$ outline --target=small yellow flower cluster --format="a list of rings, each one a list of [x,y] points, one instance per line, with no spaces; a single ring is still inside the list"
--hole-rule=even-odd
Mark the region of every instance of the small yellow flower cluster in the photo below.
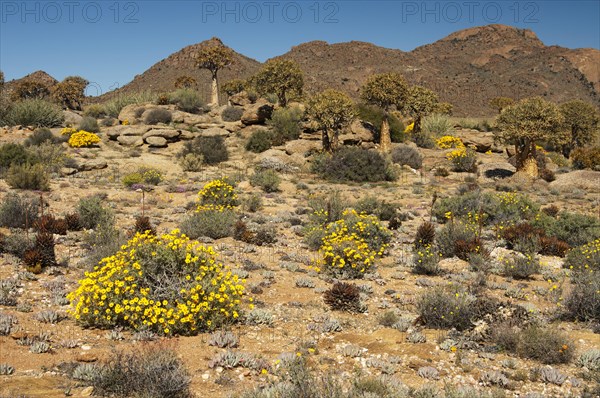
[[[74,128],[70,127],[66,127],[61,130],[61,135],[69,135],[69,136],[73,134],[78,132],[78,130]]]
[[[96,134],[82,130],[71,134],[67,144],[71,147],[76,148],[88,147],[98,143],[101,141],[99,137]]]
[[[233,209],[237,204],[237,195],[233,186],[224,180],[222,179],[216,179],[206,184],[198,194],[198,205],[195,212],[198,212],[207,210],[218,211],[222,211],[226,209]]]
[[[446,154],[446,158],[449,160],[454,161],[458,159],[467,157],[468,155],[468,150],[466,147],[462,146]]]
[[[600,238],[579,247],[573,249],[568,253],[565,265],[570,269],[581,274],[597,272],[600,271]]]
[[[70,311],[77,321],[85,326],[104,327],[124,326],[135,330],[146,328],[165,335],[179,334],[188,335],[212,329],[226,322],[233,322],[238,319],[245,281],[241,280],[216,261],[216,254],[212,247],[205,247],[176,230],[158,237],[147,232],[136,235],[114,255],[103,259],[93,272],[87,272],[84,279],[79,281],[79,287],[68,295],[72,307]]]
[[[411,133],[414,129],[414,122],[413,122],[407,126],[406,127],[404,131],[404,133]]]
[[[460,138],[449,135],[446,135],[437,140],[436,143],[437,146],[442,149],[458,148],[462,148],[465,146]]]

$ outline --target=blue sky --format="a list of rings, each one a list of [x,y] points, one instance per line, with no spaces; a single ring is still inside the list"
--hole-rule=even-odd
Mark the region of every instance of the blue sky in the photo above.
[[[355,40],[371,42],[380,46],[408,51],[440,39],[457,30],[494,23],[499,23],[533,30],[546,45],[558,45],[571,48],[587,47],[600,48],[600,1],[471,1],[288,1],[284,0],[244,1],[80,1],[73,0],[43,1],[0,1],[0,70],[4,70],[7,80],[21,77],[36,70],[44,70],[59,80],[69,75],[80,75],[93,82],[104,92],[127,83],[155,63],[186,46],[217,36],[236,51],[260,61],[286,52],[294,45],[313,40],[322,40],[333,43]]]

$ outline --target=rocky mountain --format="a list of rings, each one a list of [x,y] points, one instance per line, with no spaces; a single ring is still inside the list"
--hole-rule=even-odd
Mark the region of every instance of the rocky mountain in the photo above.
[[[360,88],[370,74],[394,71],[402,73],[410,84],[420,84],[437,92],[442,100],[453,103],[456,116],[489,116],[495,113],[488,105],[488,100],[499,95],[517,99],[533,96],[542,96],[557,103],[576,98],[600,105],[600,51],[595,49],[573,49],[544,45],[532,31],[501,25],[488,25],[458,31],[442,39],[409,52],[381,47],[369,43],[353,41],[345,43],[331,44],[321,41],[314,41],[298,45],[279,57],[296,60],[305,74],[306,92],[311,93],[330,87],[342,90],[358,100]],[[121,88],[103,95],[100,100],[109,99],[120,94],[145,90],[161,92],[172,90],[176,78],[185,74],[194,77],[199,81],[199,89],[205,99],[209,100],[210,86],[209,71],[197,69],[192,56],[201,46],[221,41],[213,39],[186,47],[162,60]],[[234,64],[220,73],[221,83],[236,78],[248,78],[260,68],[262,63],[235,52]]]

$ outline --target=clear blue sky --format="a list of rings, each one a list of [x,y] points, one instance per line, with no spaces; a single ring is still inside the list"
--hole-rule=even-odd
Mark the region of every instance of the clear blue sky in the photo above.
[[[587,47],[600,48],[600,0],[578,1],[482,1],[468,0],[427,2],[417,1],[297,1],[274,0],[254,1],[85,1],[69,0],[47,1],[0,1],[0,69],[5,72],[6,80],[18,78],[37,70],[43,70],[60,80],[69,75],[79,75],[98,85],[103,92],[125,84],[157,62],[186,46],[217,36],[236,51],[260,61],[286,52],[294,45],[313,40],[322,40],[333,43],[355,40],[371,42],[380,46],[408,51],[440,39],[457,30],[494,23],[500,23],[533,30],[546,45],[558,45],[571,48]]]

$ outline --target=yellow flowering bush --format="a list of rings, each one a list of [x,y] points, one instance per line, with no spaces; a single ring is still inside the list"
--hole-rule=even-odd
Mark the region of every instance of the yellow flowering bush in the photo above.
[[[69,136],[73,134],[78,132],[78,130],[74,128],[70,127],[66,127],[61,130],[61,135],[69,135]]]
[[[453,169],[458,172],[474,172],[476,168],[476,153],[473,149],[466,147],[462,146],[446,154],[446,158],[451,161],[453,165]]]
[[[69,146],[75,148],[89,147],[98,143],[101,141],[99,137],[96,134],[82,130],[71,134],[68,143]]]
[[[358,213],[352,209],[342,212],[342,219],[336,221],[325,227],[325,232],[320,249],[321,257],[316,268],[337,277],[350,279],[359,278],[374,264],[375,258],[383,255],[391,239],[391,234],[387,228],[383,227],[375,216]]]
[[[140,167],[136,172],[130,173],[125,175],[122,179],[124,185],[130,188],[134,187],[139,184],[157,185],[163,180],[163,176],[161,172],[155,168],[147,167]]]
[[[413,131],[414,127],[414,122],[413,122],[407,126],[406,127],[404,131],[404,133],[411,133]]]
[[[207,210],[216,210],[233,209],[238,203],[238,198],[234,187],[224,179],[216,179],[206,184],[198,194],[198,204],[196,212]]]
[[[71,305],[70,312],[81,325],[105,328],[123,326],[134,330],[147,329],[166,335],[190,335],[213,329],[238,319],[242,299],[244,295],[244,281],[233,274],[222,264],[216,261],[216,254],[212,247],[205,247],[176,230],[158,237],[148,233],[138,233],[114,255],[103,259],[91,272],[86,272],[85,277],[79,281],[79,287],[68,295]]]
[[[436,145],[440,148],[443,149],[458,148],[462,148],[465,146],[460,138],[449,135],[445,135],[440,138],[436,141]]]

